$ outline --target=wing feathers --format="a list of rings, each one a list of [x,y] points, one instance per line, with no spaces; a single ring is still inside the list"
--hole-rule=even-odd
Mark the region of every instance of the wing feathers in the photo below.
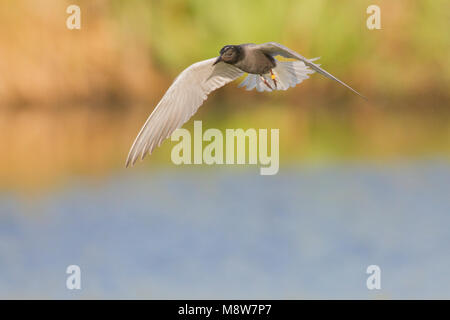
[[[348,85],[321,68],[310,60],[306,58],[294,51],[278,43],[274,42],[268,42],[260,45],[255,45],[255,49],[256,48],[260,49],[269,54],[273,56],[280,55],[287,58],[291,58],[303,61],[306,65],[310,67],[315,71],[337,82],[346,87],[363,98],[367,100],[367,98],[352,88]]]
[[[216,57],[193,64],[182,72],[174,81],[146,121],[135,140],[131,148],[126,162],[126,166],[133,165],[140,156],[142,160],[147,153],[151,153],[155,147],[160,145],[164,140],[172,134],[174,130],[182,126],[198,109],[207,98],[208,94],[241,76],[243,72],[232,65],[220,62],[213,66]]]

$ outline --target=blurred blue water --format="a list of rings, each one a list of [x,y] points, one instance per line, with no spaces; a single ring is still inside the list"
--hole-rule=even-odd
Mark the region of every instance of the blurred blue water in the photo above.
[[[444,162],[431,161],[427,162],[382,166],[369,165],[335,166],[316,168],[282,168],[277,176],[259,176],[256,168],[247,170],[221,167],[193,169],[186,167],[156,172],[136,169],[127,170],[100,182],[87,179],[73,180],[65,187],[38,197],[30,198],[13,193],[0,193],[0,298],[255,298],[450,298],[450,187],[450,165]],[[66,267],[72,264],[80,265],[82,274],[82,290],[66,290]],[[366,287],[366,268],[373,263],[381,267],[381,290],[369,291]]]

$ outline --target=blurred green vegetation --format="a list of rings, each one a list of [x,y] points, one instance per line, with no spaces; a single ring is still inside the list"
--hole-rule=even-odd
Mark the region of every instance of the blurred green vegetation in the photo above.
[[[48,184],[62,177],[81,174],[106,175],[122,166],[132,141],[146,118],[177,74],[191,63],[218,55],[221,47],[227,44],[274,41],[282,43],[308,57],[320,56],[323,67],[370,98],[366,103],[344,88],[316,74],[294,89],[269,94],[244,91],[232,84],[212,94],[194,118],[204,120],[203,127],[232,128],[280,128],[281,163],[320,163],[326,161],[383,161],[429,157],[448,157],[450,153],[450,60],[447,55],[450,50],[450,2],[446,0],[421,1],[417,0],[362,0],[212,1],[190,0],[150,1],[130,0],[92,1],[20,0],[0,2],[0,144],[5,152],[0,164],[0,185],[4,187]],[[79,4],[82,14],[82,30],[68,30],[65,25],[68,4]],[[171,142],[166,142],[145,162],[149,167],[158,164],[169,165]],[[372,4],[380,5],[382,30],[368,30],[366,8]],[[185,127],[192,128],[192,119]]]

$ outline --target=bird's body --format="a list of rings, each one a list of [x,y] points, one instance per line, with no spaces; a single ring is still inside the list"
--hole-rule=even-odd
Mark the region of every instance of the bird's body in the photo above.
[[[171,135],[174,130],[182,126],[199,108],[209,93],[217,89],[247,73],[249,74],[239,86],[244,86],[249,90],[255,89],[261,91],[285,90],[296,85],[309,77],[308,75],[317,72],[341,84],[362,97],[359,93],[312,62],[317,59],[307,59],[294,51],[280,44],[272,42],[262,44],[256,44],[228,45],[221,48],[219,57],[197,62],[182,71],[169,88],[149,117],[139,133],[132,146],[126,162],[126,166],[134,164],[140,156],[142,160],[146,154],[152,152],[155,147],[160,145],[162,141]],[[274,57],[279,55],[294,61],[279,61]]]
[[[245,45],[240,45],[242,49],[242,57],[233,65],[241,70],[248,73],[253,74],[261,75],[269,73],[276,65],[276,60],[271,56],[258,49],[254,44],[243,44]]]

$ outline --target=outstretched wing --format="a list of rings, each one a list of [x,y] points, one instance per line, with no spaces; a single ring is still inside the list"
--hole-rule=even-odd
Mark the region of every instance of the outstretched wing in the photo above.
[[[241,76],[243,72],[232,65],[221,62],[214,65],[213,64],[217,58],[213,58],[207,60],[201,61],[190,66],[186,69],[177,77],[153,111],[145,123],[135,140],[130,150],[126,163],[126,167],[135,163],[138,157],[144,158],[147,153],[151,153],[155,147],[160,145],[162,141],[171,135],[175,129],[180,127],[189,120],[207,98],[209,93],[223,86]]]
[[[317,72],[337,82],[346,87],[363,98],[367,100],[367,98],[346,84],[315,64],[310,60],[306,58],[294,51],[278,43],[274,42],[268,42],[263,44],[255,45],[255,48],[259,49],[272,56],[280,55],[284,57],[289,58],[300,60]]]

